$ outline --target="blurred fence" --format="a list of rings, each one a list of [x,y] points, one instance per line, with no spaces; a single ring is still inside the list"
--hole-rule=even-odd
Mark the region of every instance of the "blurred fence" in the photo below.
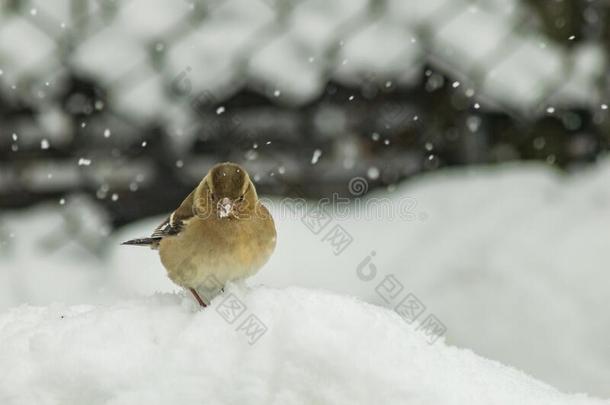
[[[593,160],[609,146],[609,92],[610,1],[567,0],[548,2],[507,0],[332,0],[121,1],[63,0],[53,2],[4,0],[0,4],[0,207],[18,207],[49,198],[59,200],[74,193],[86,193],[105,205],[117,225],[144,216],[167,211],[220,159],[245,163],[263,193],[290,194],[294,186],[312,198],[347,190],[348,181],[355,176],[367,176],[373,186],[391,185],[410,175],[444,166],[534,158],[565,167]]]

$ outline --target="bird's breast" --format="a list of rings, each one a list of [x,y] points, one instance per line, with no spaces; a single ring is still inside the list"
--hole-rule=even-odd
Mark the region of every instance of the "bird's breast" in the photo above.
[[[162,262],[172,280],[183,286],[195,287],[211,275],[215,277],[223,284],[231,280],[247,277],[255,273],[267,261],[274,249],[276,236],[273,220],[269,217],[245,219],[218,218],[214,217],[202,218],[196,217],[190,220],[179,235],[166,238],[161,242],[159,250]]]

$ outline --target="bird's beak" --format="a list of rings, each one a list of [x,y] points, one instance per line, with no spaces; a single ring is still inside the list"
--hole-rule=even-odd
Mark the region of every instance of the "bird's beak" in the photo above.
[[[234,208],[234,204],[232,200],[226,197],[224,197],[218,202],[217,207],[217,213],[219,218],[226,218],[230,216],[233,212]]]

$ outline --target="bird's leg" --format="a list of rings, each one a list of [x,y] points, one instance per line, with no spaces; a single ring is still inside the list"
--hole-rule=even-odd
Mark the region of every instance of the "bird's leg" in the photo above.
[[[204,308],[208,306],[205,303],[196,291],[195,289],[191,288],[189,288],[190,291],[194,297],[200,305],[200,306]]]

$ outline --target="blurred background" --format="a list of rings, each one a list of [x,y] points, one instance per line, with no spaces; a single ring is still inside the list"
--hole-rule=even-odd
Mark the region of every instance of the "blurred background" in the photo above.
[[[384,276],[392,275],[446,325],[446,341],[516,367],[564,391],[610,397],[610,331],[609,298],[610,160],[605,156],[610,142],[610,0],[164,0],[0,0],[0,310],[23,304],[96,303],[173,289],[153,251],[117,247],[122,239],[147,235],[188,193],[214,163],[229,160],[244,164],[275,214],[279,233],[278,251],[253,284],[320,288],[357,296],[372,303],[390,306],[377,289]],[[353,210],[343,216],[329,215],[326,229],[313,229],[305,218],[288,215],[280,206],[284,198],[350,198]],[[370,198],[386,198],[409,215],[369,217],[357,214]],[[357,277],[356,270],[373,251],[378,277],[368,284]],[[351,241],[339,250],[324,234],[337,224]]]

